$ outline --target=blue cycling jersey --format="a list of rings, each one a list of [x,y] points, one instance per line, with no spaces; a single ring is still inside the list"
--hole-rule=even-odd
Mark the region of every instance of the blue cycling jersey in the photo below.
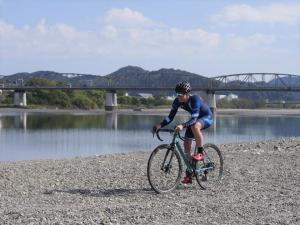
[[[190,120],[182,124],[184,127],[188,127],[194,125],[197,121],[199,118],[206,117],[211,117],[212,113],[209,107],[200,97],[196,95],[191,95],[187,103],[182,102],[181,103],[177,97],[173,102],[172,107],[172,108],[169,114],[169,116],[164,119],[161,123],[161,127],[163,127],[171,123],[175,116],[177,112],[179,107],[187,111],[191,114],[191,116]]]

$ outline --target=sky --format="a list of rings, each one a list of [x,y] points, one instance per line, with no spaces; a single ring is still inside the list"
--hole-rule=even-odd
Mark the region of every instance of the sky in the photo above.
[[[131,0],[0,0],[0,75],[8,75],[20,72],[32,72],[42,70],[47,70],[65,73],[78,73],[100,75],[106,75],[128,65],[141,67],[146,70],[158,70],[162,68],[174,68],[210,77],[229,74],[262,72],[295,74],[300,76],[300,0],[285,1],[259,0],[255,1],[227,0],[222,1],[216,0],[153,0],[149,1]]]

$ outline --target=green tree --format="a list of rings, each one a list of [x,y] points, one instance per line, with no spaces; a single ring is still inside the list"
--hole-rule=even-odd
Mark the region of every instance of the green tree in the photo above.
[[[79,94],[76,94],[74,98],[72,100],[72,104],[75,108],[84,109],[90,109],[97,108],[96,104],[92,101],[86,96],[82,94],[78,93]]]
[[[155,97],[154,102],[154,103],[156,106],[163,105],[168,105],[169,104],[168,100],[165,100],[167,99],[163,96],[155,96],[154,99]]]
[[[133,104],[135,106],[140,106],[140,103],[139,98],[135,97],[132,97],[131,100],[131,104]]]
[[[57,91],[53,91],[52,95],[51,93],[51,98],[49,102],[51,105],[55,105],[63,108],[70,108],[71,106],[71,101],[69,97],[64,91],[59,90]]]
[[[50,105],[62,108],[71,108],[90,109],[99,108],[103,107],[105,95],[104,91],[97,90],[85,91],[75,90],[77,91],[67,90],[38,90],[34,91],[28,92],[27,97],[29,104],[38,105]],[[51,81],[43,79],[32,79],[27,82],[26,85],[35,87],[44,86],[52,87],[59,86],[63,86],[64,84],[60,82]]]
[[[118,98],[118,104],[130,105],[131,103],[131,97],[127,96],[118,96],[117,100]]]
[[[102,108],[104,106],[105,98],[105,93],[104,91],[96,90],[90,90],[85,92],[88,98],[94,102],[98,108]]]
[[[5,95],[1,93],[0,94],[0,104],[2,104],[5,100]]]
[[[231,99],[233,100],[222,99],[217,101],[217,107],[220,108],[238,108],[236,109],[245,108],[251,108],[249,109],[256,108],[261,108],[265,106],[265,104],[263,100],[256,100],[244,99],[238,98],[240,99]]]
[[[25,83],[25,86],[42,87],[45,86],[51,87],[53,87],[57,86],[57,82],[45,79],[38,78],[34,78],[32,79],[31,79]]]

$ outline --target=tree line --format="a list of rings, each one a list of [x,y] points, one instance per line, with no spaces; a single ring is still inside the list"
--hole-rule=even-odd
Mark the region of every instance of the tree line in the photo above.
[[[36,90],[27,92],[27,105],[33,108],[44,107],[49,108],[72,109],[100,109],[104,108],[105,102],[105,91],[97,90],[84,90],[86,91],[78,90]],[[126,96],[125,92],[117,92],[118,108],[132,108],[143,107],[147,108],[162,107],[170,107],[172,100],[167,100],[165,96],[161,94],[148,98],[143,98],[131,96]],[[260,98],[255,99],[239,98],[230,100],[222,99],[217,101],[217,108],[263,108],[267,106],[265,100]],[[33,78],[25,83],[25,86],[50,86],[48,87],[64,86],[61,82],[38,78]],[[5,92],[0,95],[0,105],[3,107],[13,105],[13,92]],[[276,105],[277,108],[286,107],[286,105]]]
[[[36,90],[32,91],[26,91],[27,101],[27,105],[34,108],[35,107],[59,108],[64,109],[100,109],[104,107],[105,103],[105,91],[97,90],[84,90],[86,91],[78,90]],[[129,96],[125,96],[125,92],[120,92],[116,94],[119,107],[124,108],[147,107],[153,107],[166,105],[170,105],[171,101],[166,99],[162,96],[156,96],[147,99],[143,98]],[[32,87],[46,86],[50,87],[63,86],[62,82],[58,82],[45,79],[38,78],[34,78],[26,82],[24,86],[34,86]],[[3,106],[9,106],[13,105],[13,92],[7,92],[7,93],[0,95],[0,104]]]

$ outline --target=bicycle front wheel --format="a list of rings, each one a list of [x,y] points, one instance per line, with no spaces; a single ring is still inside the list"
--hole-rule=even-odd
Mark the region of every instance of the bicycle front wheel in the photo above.
[[[204,150],[203,152],[204,156],[204,160],[202,161],[197,161],[196,164],[196,171],[202,171],[198,173],[196,173],[196,179],[198,183],[202,189],[208,189],[212,188],[221,180],[223,172],[223,158],[221,152],[217,146],[213,144],[206,144],[203,146]]]
[[[171,191],[176,188],[179,184],[182,172],[182,166],[180,157],[178,152],[172,146],[168,145],[161,145],[155,148],[149,158],[148,163],[147,172],[148,180],[153,190],[158,193],[162,193]]]

